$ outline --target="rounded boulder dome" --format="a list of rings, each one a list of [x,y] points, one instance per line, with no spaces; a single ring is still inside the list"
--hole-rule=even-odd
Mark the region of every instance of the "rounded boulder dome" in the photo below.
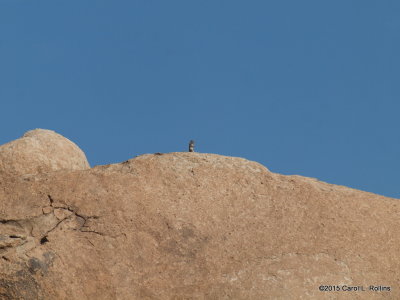
[[[62,170],[81,170],[91,168],[84,153],[76,144],[59,134],[51,130],[35,129],[25,133],[21,138],[0,146],[0,174],[8,176],[17,176],[29,174],[36,174]]]

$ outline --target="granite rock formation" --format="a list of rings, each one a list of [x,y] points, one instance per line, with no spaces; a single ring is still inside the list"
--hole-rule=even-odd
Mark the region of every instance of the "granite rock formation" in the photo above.
[[[273,173],[260,164],[243,159],[210,154],[192,153],[170,153],[157,155],[145,154],[122,163],[85,169],[85,165],[79,170],[65,166],[64,171],[49,172],[26,176],[4,176],[0,182],[0,299],[258,299],[400,299],[400,217],[398,200],[298,176],[286,176]],[[320,292],[320,285],[363,286],[365,291]],[[370,285],[391,287],[391,291],[368,291]]]
[[[60,170],[81,170],[90,168],[89,164],[83,151],[75,144],[69,140],[51,130],[35,129],[24,134],[22,138],[16,140],[0,146],[0,176],[10,176],[34,174],[43,173]]]

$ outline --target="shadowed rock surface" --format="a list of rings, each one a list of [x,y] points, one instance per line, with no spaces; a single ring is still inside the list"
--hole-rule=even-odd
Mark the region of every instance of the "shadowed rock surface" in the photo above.
[[[192,153],[171,153],[160,155],[143,155],[119,164],[100,166],[85,170],[69,170],[26,176],[6,176],[0,182],[0,299],[400,299],[399,287],[400,281],[400,220],[398,200],[298,176],[285,176],[272,173],[260,164],[243,159],[210,154]],[[321,285],[365,286],[366,292],[322,292],[317,289]],[[391,292],[367,292],[370,285],[391,286]]]

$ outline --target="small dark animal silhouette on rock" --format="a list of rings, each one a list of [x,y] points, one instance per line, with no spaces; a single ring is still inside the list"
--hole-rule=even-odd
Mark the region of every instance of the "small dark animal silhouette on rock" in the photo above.
[[[194,152],[194,140],[190,140],[189,145],[189,152]]]

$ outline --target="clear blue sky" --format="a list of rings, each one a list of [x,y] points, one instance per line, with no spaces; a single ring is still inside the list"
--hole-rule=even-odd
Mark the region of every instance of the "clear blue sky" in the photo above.
[[[186,151],[189,139],[197,140],[196,151],[242,157],[262,163],[272,171],[284,174],[297,174],[393,197],[400,198],[400,117],[400,1],[343,0],[335,1],[277,1],[219,1],[157,0],[101,1],[54,1],[0,0],[0,144],[5,143],[21,136],[25,131],[36,128],[52,129],[74,141],[83,149],[92,165],[120,162],[144,153]]]

